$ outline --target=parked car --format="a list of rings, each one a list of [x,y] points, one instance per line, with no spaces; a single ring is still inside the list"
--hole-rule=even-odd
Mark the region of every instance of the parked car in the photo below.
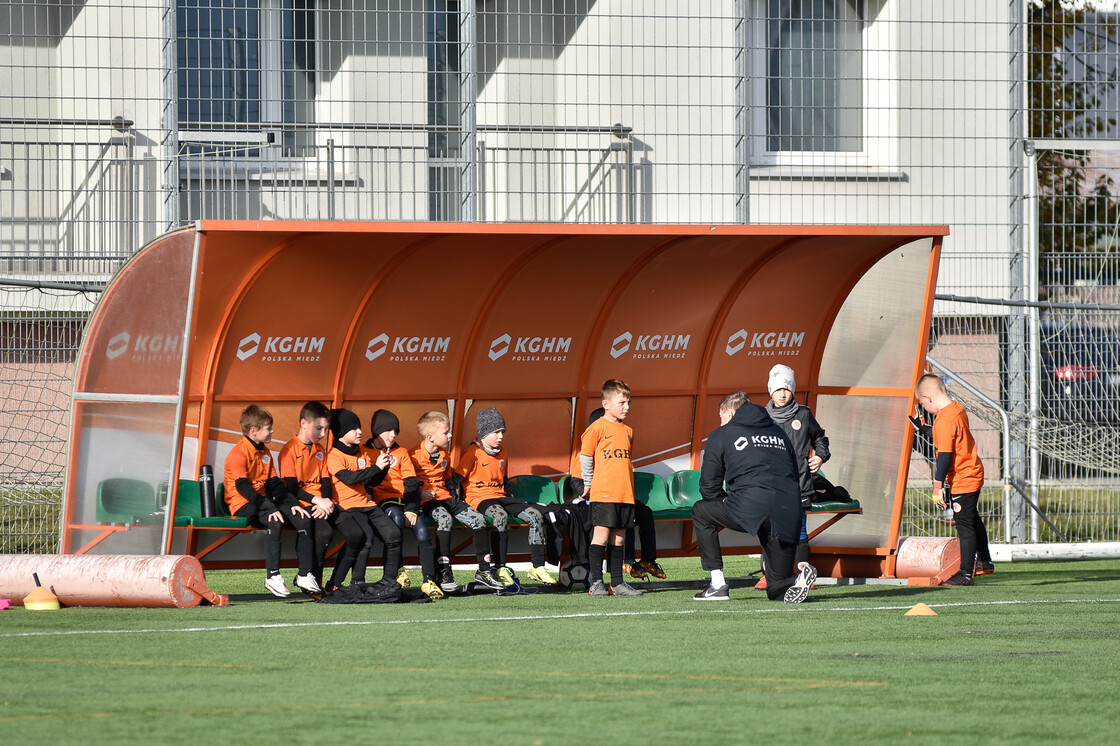
[[[1120,336],[1111,330],[1089,326],[1067,326],[1044,324],[1041,329],[1042,343],[1041,348],[1042,364],[1041,409],[1043,416],[1065,422],[1101,425],[1120,425]]]

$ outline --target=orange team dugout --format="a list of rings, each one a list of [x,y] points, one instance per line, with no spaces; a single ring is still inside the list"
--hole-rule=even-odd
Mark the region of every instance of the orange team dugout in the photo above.
[[[874,226],[732,226],[477,224],[205,221],[157,238],[134,256],[106,288],[88,325],[76,372],[63,533],[63,552],[105,554],[204,554],[208,567],[260,566],[262,534],[245,531],[207,537],[199,553],[196,523],[175,513],[205,463],[220,483],[225,455],[240,436],[238,414],[249,402],[264,405],[275,416],[273,455],[297,431],[299,407],[310,398],[357,411],[366,430],[374,408],[389,408],[399,415],[405,447],[417,445],[414,423],[425,410],[445,410],[452,419],[454,458],[471,441],[477,411],[495,404],[508,420],[509,475],[565,475],[605,378],[622,378],[633,388],[634,468],[666,477],[676,470],[698,469],[707,434],[718,425],[717,404],[729,392],[743,388],[756,403],[765,403],[768,370],[779,361],[796,370],[798,401],[809,404],[829,435],[833,455],[823,471],[860,501],[863,513],[849,515],[813,539],[814,563],[833,575],[893,575],[912,436],[906,416],[924,359],[944,227]],[[658,524],[662,554],[692,550],[690,523]],[[742,552],[758,546],[754,537],[724,534],[725,550]],[[117,516],[105,495],[150,506]]]

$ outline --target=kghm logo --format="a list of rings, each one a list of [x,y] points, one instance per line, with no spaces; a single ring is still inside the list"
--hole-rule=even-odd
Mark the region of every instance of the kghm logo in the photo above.
[[[261,339],[260,335],[256,333],[252,333],[241,340],[237,348],[237,355],[238,359],[243,361],[254,355],[258,352]]]
[[[122,354],[127,351],[131,335],[127,332],[121,332],[110,339],[106,350],[106,354],[109,359],[114,359],[118,357]]]
[[[745,449],[749,446],[758,447],[782,449],[786,448],[785,441],[781,436],[773,435],[763,435],[761,436],[750,436],[749,440],[745,435],[740,437],[733,443],[734,447],[737,451],[741,451]]]
[[[683,358],[687,351],[691,335],[687,334],[639,334],[636,338],[630,331],[625,331],[613,339],[610,349],[610,356],[616,360],[633,349],[631,359],[664,359]]]
[[[766,331],[750,333],[743,328],[729,335],[725,349],[727,356],[733,356],[746,348],[748,356],[772,356],[778,353],[798,355],[804,340],[805,332],[784,332]]]
[[[616,359],[629,350],[633,339],[632,334],[628,331],[622,333],[613,340],[610,350],[611,357]]]
[[[114,360],[128,353],[130,361],[135,362],[147,360],[165,360],[177,356],[179,349],[180,337],[173,335],[167,335],[139,334],[134,336],[129,332],[122,332],[115,335],[108,341],[105,354],[108,359]]]
[[[495,361],[512,352],[510,360],[516,362],[564,362],[571,347],[572,337],[542,336],[524,336],[514,339],[507,333],[492,340],[488,352],[489,359]]]
[[[318,362],[325,346],[326,337],[298,336],[270,336],[265,338],[255,332],[242,338],[237,345],[236,357],[243,362],[259,354],[262,362]]]
[[[389,338],[387,334],[383,333],[369,340],[365,354],[366,360],[373,361],[382,356],[388,348],[388,344]]]
[[[390,339],[387,334],[382,333],[368,341],[365,355],[368,361],[373,361],[390,351],[389,362],[440,362],[445,360],[452,337],[418,336],[407,336],[394,338],[390,349]]]
[[[491,360],[495,361],[507,354],[510,348],[511,338],[509,334],[504,334],[492,340],[489,348],[488,355]]]

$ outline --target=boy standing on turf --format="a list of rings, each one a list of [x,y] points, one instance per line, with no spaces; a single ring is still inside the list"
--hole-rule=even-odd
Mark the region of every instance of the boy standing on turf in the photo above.
[[[280,572],[281,544],[281,531],[286,520],[307,535],[310,528],[310,516],[288,492],[279,478],[267,444],[272,440],[273,418],[268,411],[254,404],[245,408],[240,414],[240,425],[244,436],[227,455],[224,464],[224,480],[225,498],[231,517],[246,518],[250,526],[268,530],[265,542],[266,589],[277,597],[288,597],[290,593]],[[309,554],[301,559],[299,575],[306,576],[311,570]]]
[[[582,496],[590,500],[590,517],[593,529],[589,555],[591,585],[588,593],[593,596],[623,595],[632,596],[643,594],[625,582],[623,575],[623,546],[626,530],[635,526],[633,470],[631,458],[633,433],[631,428],[623,423],[630,410],[630,389],[622,380],[610,379],[603,384],[601,393],[604,415],[589,426],[581,438],[580,463],[584,487]],[[604,584],[603,575],[604,553],[608,560],[612,582],[610,591]]]
[[[416,541],[423,577],[421,591],[433,600],[443,599],[445,595],[437,581],[435,556],[428,527],[421,514],[420,483],[408,451],[395,441],[400,431],[399,420],[395,414],[385,409],[378,409],[372,414],[370,430],[373,436],[365,444],[368,449],[375,449],[388,456],[389,464],[385,478],[371,489],[372,498],[402,532],[408,527],[413,533]],[[403,588],[411,585],[407,569],[401,566],[396,580]]]
[[[970,431],[968,416],[961,404],[951,399],[941,378],[933,374],[926,374],[919,379],[916,389],[917,401],[928,411],[935,415],[932,433],[936,459],[933,487],[933,501],[941,510],[950,502],[955,518],[955,524],[960,542],[960,571],[945,581],[945,585],[972,586],[974,575],[994,573],[994,566],[991,560],[986,529],[978,511],[979,492],[984,483],[984,470]],[[948,502],[945,496],[946,484],[949,490]]]
[[[333,533],[329,518],[335,507],[331,499],[330,475],[326,465],[326,454],[321,442],[328,428],[329,410],[320,401],[309,401],[300,410],[299,432],[282,447],[279,456],[278,471],[287,491],[311,517],[310,535],[304,532],[297,533],[296,546],[300,567],[310,566],[310,573],[297,575],[295,585],[311,594],[322,594],[321,587],[325,554]]]
[[[637,529],[641,542],[641,562],[636,559],[635,528],[627,528],[625,534],[623,558],[623,573],[639,580],[648,580],[650,576],[660,579],[666,579],[666,573],[657,561],[657,545],[655,519],[652,509],[636,499],[633,505]],[[589,415],[589,426],[606,414],[603,408],[598,408]]]
[[[339,586],[352,569],[352,583],[365,582],[366,564],[376,533],[386,545],[384,572],[381,582],[395,582],[401,566],[401,531],[374,502],[367,491],[367,485],[376,485],[384,478],[391,462],[388,454],[364,448],[361,444],[362,433],[358,416],[348,409],[332,410],[330,427],[334,440],[327,457],[327,466],[331,476],[332,498],[338,509],[333,513],[335,526],[345,538],[345,545],[326,588],[328,593]]]
[[[485,517],[459,497],[459,477],[451,468],[448,448],[450,437],[450,421],[446,414],[434,411],[423,414],[416,426],[422,442],[410,455],[420,486],[421,510],[436,523],[435,539],[440,587],[448,593],[457,590],[450,559],[452,527],[454,520],[470,528],[474,536],[474,545],[478,561],[475,582],[497,590],[505,587],[491,568]]]
[[[530,577],[543,584],[551,585],[557,583],[545,567],[547,531],[542,506],[518,500],[509,495],[507,488],[507,454],[503,447],[506,422],[496,407],[489,407],[479,412],[476,419],[477,438],[465,451],[457,468],[464,498],[469,505],[492,520],[494,533],[491,537],[492,552],[497,569],[497,575],[505,587],[514,586],[515,578],[506,564],[508,541],[508,516],[512,514],[529,524],[529,545],[532,565],[528,573]]]

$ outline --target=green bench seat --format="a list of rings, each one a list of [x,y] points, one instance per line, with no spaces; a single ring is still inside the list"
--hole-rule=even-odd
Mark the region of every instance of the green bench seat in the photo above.
[[[859,500],[853,499],[848,502],[833,501],[827,502],[814,502],[809,513],[837,512],[848,511],[858,512],[862,509]]]
[[[668,487],[665,479],[659,475],[645,472],[634,472],[635,499],[653,510],[655,519],[668,520],[686,519],[691,517],[691,505],[683,506],[670,498]]]
[[[97,487],[96,519],[102,523],[109,523],[155,525],[163,522],[163,512],[157,504],[156,492],[153,486],[142,480],[120,477],[102,480]]]
[[[179,480],[179,490],[175,514],[175,526],[184,527],[225,529],[248,528],[248,519],[233,517],[229,514],[228,507],[224,499],[224,484],[218,483],[216,490],[216,515],[208,519],[202,516],[200,486],[198,482],[193,480]]]

